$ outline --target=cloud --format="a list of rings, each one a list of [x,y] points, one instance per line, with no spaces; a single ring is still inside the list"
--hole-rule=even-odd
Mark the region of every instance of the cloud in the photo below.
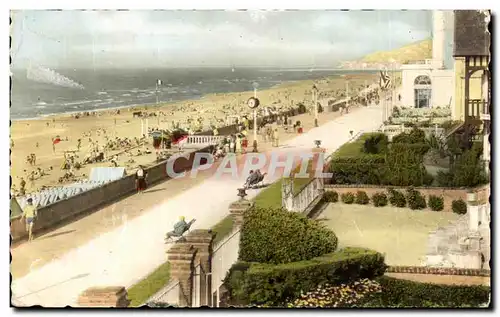
[[[347,59],[374,51],[394,48],[429,36],[429,13],[424,11],[393,12],[385,11],[353,11],[347,12],[333,11],[256,11],[42,11],[22,11],[14,21],[13,37],[21,56],[35,58],[49,64],[61,59],[63,52],[67,63],[78,64],[80,60],[89,60],[94,54],[110,56],[117,53],[116,63],[127,65],[142,64],[144,60],[160,54],[178,58],[177,64],[202,64],[239,63],[278,63],[282,60],[288,64],[310,62],[315,59],[331,59],[332,66],[338,59]],[[21,26],[22,16],[25,20],[24,31]]]

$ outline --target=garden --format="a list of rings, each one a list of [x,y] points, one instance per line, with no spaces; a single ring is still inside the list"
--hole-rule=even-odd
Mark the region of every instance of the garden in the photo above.
[[[449,107],[420,108],[415,108],[395,107],[390,118],[389,119],[388,124],[392,124],[397,125],[402,124],[408,126],[417,125],[421,127],[428,127],[432,126],[436,124],[440,125],[450,120],[451,115],[451,111]]]
[[[457,286],[426,284],[391,278],[383,275],[387,269],[383,253],[368,249],[349,246],[338,248],[339,242],[337,235],[321,222],[309,219],[297,213],[292,213],[279,209],[254,207],[245,212],[241,233],[239,260],[231,268],[224,281],[227,292],[224,304],[242,307],[254,306],[261,307],[461,307],[478,307],[488,301],[490,288],[482,286]]]
[[[420,129],[415,127],[409,132],[404,132],[394,136],[390,142],[384,133],[365,133],[356,140],[345,144],[335,152],[329,166],[329,171],[332,175],[331,184],[359,185],[366,184],[408,187],[432,186],[449,187],[474,187],[488,183],[488,177],[485,172],[484,165],[481,159],[482,151],[482,143],[474,140],[473,132],[450,136],[448,139],[441,139],[435,136],[426,137],[425,133]],[[433,168],[428,158],[433,155],[445,159],[447,164],[438,168]]]

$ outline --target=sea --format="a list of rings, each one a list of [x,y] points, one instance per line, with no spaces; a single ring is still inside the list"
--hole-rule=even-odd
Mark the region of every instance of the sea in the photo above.
[[[54,114],[88,111],[97,111],[107,109],[128,107],[136,105],[152,104],[179,101],[191,99],[198,99],[207,94],[218,93],[240,92],[253,90],[253,83],[258,83],[258,89],[264,89],[290,82],[319,79],[331,76],[339,76],[353,71],[349,70],[327,69],[263,69],[241,68],[237,69],[227,68],[177,68],[173,69],[54,69],[53,73],[60,75],[82,85],[85,89],[62,87],[56,80],[43,82],[27,78],[27,70],[11,70],[11,105],[10,112],[12,120],[39,118]],[[162,83],[157,87],[158,79]]]

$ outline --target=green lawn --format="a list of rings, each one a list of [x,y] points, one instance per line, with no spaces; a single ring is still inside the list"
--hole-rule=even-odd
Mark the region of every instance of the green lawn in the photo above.
[[[213,241],[214,245],[223,240],[226,236],[232,232],[233,228],[233,220],[231,215],[229,215],[224,218],[218,223],[211,228],[212,232],[216,234]]]
[[[127,290],[128,294],[128,298],[131,302],[129,306],[132,307],[136,307],[145,304],[146,301],[163,287],[169,283],[170,279],[170,262],[166,262],[161,265],[153,272],[145,278],[136,284],[131,287]]]

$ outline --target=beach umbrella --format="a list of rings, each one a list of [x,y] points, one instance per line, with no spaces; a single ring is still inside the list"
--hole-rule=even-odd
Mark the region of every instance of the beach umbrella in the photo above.
[[[61,140],[59,136],[55,136],[57,137],[53,138],[53,144],[58,144]]]

